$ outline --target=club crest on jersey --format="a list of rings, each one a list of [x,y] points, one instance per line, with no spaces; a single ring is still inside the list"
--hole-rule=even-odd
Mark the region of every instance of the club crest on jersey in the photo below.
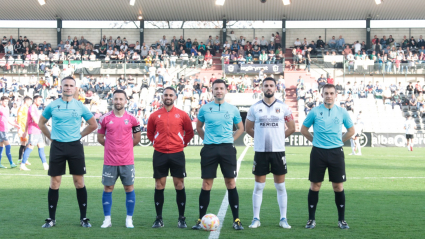
[[[212,113],[212,107],[209,108]]]
[[[259,109],[259,112],[262,112],[262,109]]]
[[[335,117],[334,120],[334,124],[339,124],[339,120],[338,117]]]
[[[280,108],[276,108],[275,111],[278,115],[280,112]]]
[[[158,118],[162,117],[160,116],[162,115],[158,115]]]
[[[227,111],[226,114],[223,116],[227,119],[231,118],[230,117],[230,115]]]
[[[179,114],[175,114],[175,118],[180,118],[180,115]]]
[[[130,122],[129,121],[128,119],[125,119],[124,122],[126,125]]]

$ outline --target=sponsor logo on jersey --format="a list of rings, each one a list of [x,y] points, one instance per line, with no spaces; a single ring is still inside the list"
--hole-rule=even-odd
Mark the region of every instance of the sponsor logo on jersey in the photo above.
[[[113,121],[110,121],[109,124],[113,124]]]
[[[212,113],[212,107],[209,108]]]
[[[279,123],[275,122],[267,122],[263,123],[260,123],[260,127],[279,127]]]

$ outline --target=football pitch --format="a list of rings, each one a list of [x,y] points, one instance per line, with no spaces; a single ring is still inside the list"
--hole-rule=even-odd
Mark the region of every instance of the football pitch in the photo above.
[[[231,209],[227,210],[219,238],[364,238],[423,238],[425,234],[423,226],[425,216],[425,148],[414,148],[413,153],[404,148],[362,148],[363,156],[349,156],[351,149],[345,147],[347,181],[344,185],[346,196],[346,220],[351,228],[343,231],[337,227],[337,212],[331,185],[326,176],[319,195],[319,200],[316,216],[317,227],[312,230],[303,229],[308,218],[307,197],[309,186],[308,176],[310,147],[287,147],[286,152],[288,171],[286,178],[286,186],[288,197],[288,221],[292,229],[279,228],[279,210],[272,175],[267,177],[260,217],[262,226],[254,230],[248,227],[252,219],[252,193],[254,185],[254,177],[251,173],[254,153],[253,148],[249,148],[243,158],[240,157],[245,148],[238,146],[238,157],[242,160],[236,184],[240,200],[240,218],[246,230],[240,231],[233,231]],[[9,238],[209,238],[210,232],[190,230],[198,216],[198,199],[201,187],[200,158],[199,154],[201,147],[194,146],[185,148],[187,177],[185,183],[187,198],[186,214],[188,229],[177,229],[178,214],[174,186],[170,177],[167,181],[163,214],[165,228],[155,229],[151,228],[156,216],[154,204],[154,183],[152,165],[153,147],[134,147],[136,175],[135,185],[136,199],[136,208],[134,214],[134,229],[125,229],[125,194],[121,183],[118,179],[113,195],[112,216],[112,228],[100,229],[103,220],[101,175],[103,162],[103,147],[85,147],[87,172],[85,182],[88,192],[88,215],[93,228],[82,228],[79,224],[79,213],[75,189],[70,175],[64,176],[59,193],[59,200],[56,218],[57,222],[56,227],[49,229],[40,228],[48,216],[47,199],[49,180],[35,149],[29,160],[32,164],[29,171],[20,171],[16,169],[0,169],[0,238]],[[220,169],[213,186],[208,213],[218,214],[226,191]],[[17,162],[18,146],[12,146],[14,162]],[[3,154],[2,163],[8,167],[7,158]],[[47,146],[46,155],[50,154]]]

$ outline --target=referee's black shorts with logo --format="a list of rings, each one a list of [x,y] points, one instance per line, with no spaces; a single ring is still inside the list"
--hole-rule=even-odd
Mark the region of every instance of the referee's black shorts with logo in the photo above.
[[[49,167],[48,176],[60,176],[66,174],[66,162],[68,162],[69,169],[69,173],[73,175],[81,175],[86,174],[85,160],[83,143],[79,140],[71,142],[60,142],[53,140],[51,144],[49,160]]]
[[[153,172],[154,170],[153,178],[158,179],[166,176],[167,178],[169,171],[172,177],[182,178],[186,177],[185,162],[185,156],[184,151],[173,153],[164,153],[154,150],[153,159]]]
[[[324,177],[327,167],[328,169],[329,181],[336,183],[340,183],[346,181],[344,154],[343,148],[341,147],[329,149],[318,148],[313,146],[310,156],[310,163],[309,180],[312,182],[320,182],[324,181]]]
[[[212,178],[216,178],[217,174],[217,168],[219,164],[224,178],[235,178],[237,175],[237,158],[236,160],[237,151],[233,144],[229,143],[225,143],[221,144],[212,144],[204,145],[200,152],[201,160],[201,178],[205,179]]]

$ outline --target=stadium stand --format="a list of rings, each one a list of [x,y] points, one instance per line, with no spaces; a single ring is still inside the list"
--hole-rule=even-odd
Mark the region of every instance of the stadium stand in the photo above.
[[[320,36],[315,40],[309,41],[304,37],[298,37],[293,46],[282,49],[279,39],[272,32],[270,39],[255,37],[251,40],[243,36],[231,43],[221,43],[219,38],[197,36],[207,39],[206,43],[175,37],[169,40],[164,37],[158,41],[151,43],[128,42],[125,37],[104,36],[101,40],[69,37],[53,48],[49,42],[36,43],[22,36],[15,40],[14,36],[4,37],[0,49],[0,70],[4,75],[0,83],[0,91],[17,97],[11,101],[11,107],[25,95],[41,94],[46,104],[59,97],[61,92],[56,79],[69,75],[81,74],[82,68],[87,70],[80,80],[81,87],[80,98],[97,117],[111,109],[111,94],[114,89],[125,89],[130,97],[128,110],[142,119],[161,106],[160,95],[164,86],[173,86],[179,91],[178,107],[186,111],[196,123],[196,112],[201,105],[212,100],[210,85],[215,78],[225,79],[229,85],[229,92],[239,97],[231,97],[234,105],[249,105],[262,96],[258,84],[267,74],[245,76],[246,80],[240,75],[224,75],[222,66],[233,64],[240,66],[247,64],[280,64],[284,66],[285,72],[280,82],[279,98],[285,100],[294,113],[297,129],[311,108],[321,103],[316,78],[319,73],[329,75],[324,69],[329,67],[329,63],[325,61],[326,56],[342,56],[345,74],[379,73],[384,74],[396,74],[403,73],[420,74],[425,67],[425,44],[421,35],[419,41],[405,38],[397,42],[390,34],[388,40],[385,35],[380,39],[376,36],[371,40],[371,49],[366,49],[366,43],[360,39],[351,44],[346,43],[342,35],[324,42]],[[372,90],[365,85],[351,89],[345,85],[341,91],[341,105],[352,108],[353,119],[361,110],[366,131],[391,132],[402,132],[401,123],[407,114],[411,114],[416,120],[418,129],[423,129],[423,97],[418,95],[425,89],[422,82],[418,82],[412,91],[401,92],[399,102],[393,99],[394,90],[382,100],[383,86],[373,85]],[[420,98],[415,107],[408,107],[407,103],[413,94]],[[309,65],[312,61],[316,66],[317,72],[310,72]],[[353,93],[352,103],[345,103],[348,93]],[[101,71],[91,71],[93,67],[98,67]],[[75,63],[82,60],[82,67]],[[124,72],[126,77],[116,75]],[[89,64],[100,61],[100,65]],[[333,83],[333,79],[327,79],[328,83]],[[382,124],[381,120],[385,121],[389,124]],[[139,75],[134,79],[131,75]],[[337,63],[331,62],[332,67]],[[15,75],[19,75],[17,82]],[[34,76],[41,75],[39,79]]]

